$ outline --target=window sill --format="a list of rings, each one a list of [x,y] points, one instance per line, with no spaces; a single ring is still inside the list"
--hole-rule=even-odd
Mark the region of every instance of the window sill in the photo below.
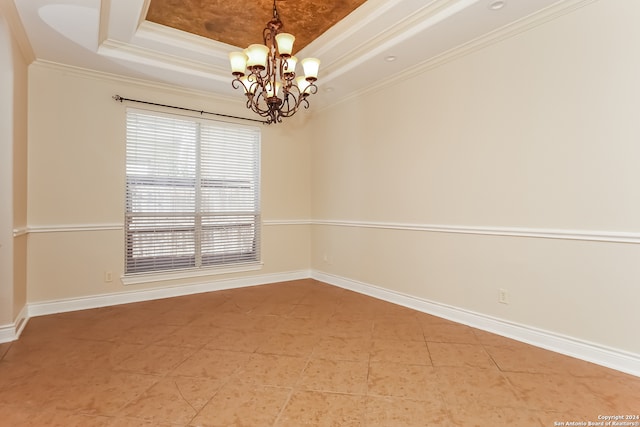
[[[194,269],[163,272],[139,273],[122,276],[120,281],[125,285],[132,285],[156,282],[178,280],[199,277],[236,273],[260,270],[263,266],[263,262],[255,262],[229,267]]]

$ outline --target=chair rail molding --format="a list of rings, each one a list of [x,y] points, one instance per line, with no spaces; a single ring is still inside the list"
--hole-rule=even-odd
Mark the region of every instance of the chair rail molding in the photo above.
[[[324,220],[314,219],[311,224],[321,226],[349,227],[427,232],[482,235],[553,239],[570,240],[640,244],[640,233],[633,232],[586,230],[553,229],[537,228],[503,227],[464,225],[454,225],[432,224],[385,222],[342,220]]]

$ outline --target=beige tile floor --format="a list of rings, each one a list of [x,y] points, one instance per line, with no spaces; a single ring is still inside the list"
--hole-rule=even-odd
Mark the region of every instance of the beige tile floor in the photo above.
[[[136,426],[376,427],[449,426],[553,426],[566,421],[598,421],[598,415],[640,414],[640,379],[315,281],[304,280],[32,318],[18,342],[0,345],[0,426],[106,426],[113,427]]]

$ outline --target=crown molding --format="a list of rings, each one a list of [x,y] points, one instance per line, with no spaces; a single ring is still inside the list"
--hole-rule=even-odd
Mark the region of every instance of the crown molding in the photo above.
[[[100,3],[99,21],[98,34],[98,46],[102,44],[106,40],[109,38],[108,32],[110,12],[111,10],[111,0],[102,0]]]
[[[337,99],[322,106],[319,110],[323,111],[367,94],[379,91],[394,84],[420,75],[430,70],[493,45],[544,24],[581,8],[599,0],[559,0],[559,1],[537,12],[492,31],[446,51],[425,61],[419,63],[387,78],[381,80],[375,84],[368,86]],[[330,79],[323,77],[323,83]],[[427,13],[424,9],[422,14]],[[332,75],[330,78],[336,77]]]
[[[224,74],[229,74],[226,69],[221,67],[193,60],[182,58],[153,50],[107,38],[98,48],[97,53],[104,56],[142,64],[155,66],[164,69],[206,78],[217,81],[226,83],[231,79]]]
[[[178,49],[191,51],[206,56],[212,56],[220,58],[226,63],[228,60],[228,54],[231,50],[238,49],[237,47],[210,39],[194,34],[148,21],[143,21],[139,26],[136,32],[135,37],[140,39],[173,47]],[[225,68],[223,72],[228,73],[228,68]]]
[[[384,0],[367,0],[366,2],[346,17],[334,25],[331,30],[324,33],[310,43],[296,55],[301,56],[308,51],[319,57],[329,54],[345,42],[355,37],[373,21],[387,14],[392,8],[396,6],[396,2]]]
[[[418,64],[408,69],[403,73],[395,75],[386,81],[380,83],[381,86],[400,80],[413,77],[443,64],[473,53],[492,45],[513,37],[549,22],[583,7],[598,0],[562,0],[533,14],[478,37],[428,60]]]
[[[217,93],[187,88],[182,86],[156,82],[147,79],[137,78],[79,67],[40,59],[36,59],[31,65],[33,67],[39,67],[63,72],[80,77],[101,80],[106,80],[118,83],[126,83],[144,87],[155,90],[160,90],[180,95],[191,95],[197,97],[207,98],[217,102],[232,103],[239,105],[244,105],[243,99],[239,99],[233,96],[228,96]]]
[[[323,84],[327,84],[335,78],[352,70],[368,60],[390,49],[424,30],[437,24],[454,15],[478,0],[462,0],[452,5],[445,1],[433,1],[401,20],[396,24],[372,37],[334,62],[325,67],[325,76],[322,80]],[[369,25],[374,17],[370,17],[367,22],[360,23],[363,27]]]

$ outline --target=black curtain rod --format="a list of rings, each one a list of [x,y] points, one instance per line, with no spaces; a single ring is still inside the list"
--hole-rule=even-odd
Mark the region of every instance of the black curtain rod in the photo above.
[[[123,102],[126,101],[144,104],[163,107],[193,112],[200,113],[201,115],[206,114],[229,118],[238,119],[248,121],[252,121],[261,123],[268,124],[268,122],[262,120],[247,118],[236,116],[210,112],[182,107],[156,103],[121,97],[120,95],[114,95],[112,98],[117,101]]]

